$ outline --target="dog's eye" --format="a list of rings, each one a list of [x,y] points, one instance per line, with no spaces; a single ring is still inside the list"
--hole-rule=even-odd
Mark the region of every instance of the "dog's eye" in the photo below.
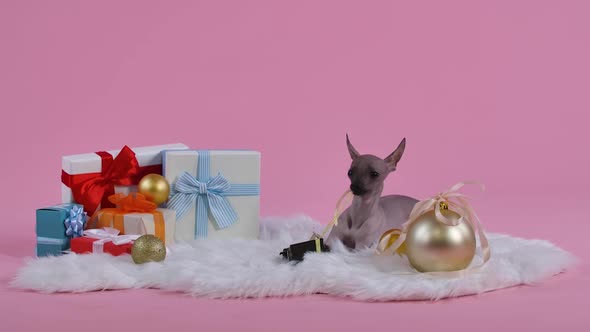
[[[347,174],[349,177],[352,176],[352,172],[353,174],[352,170],[349,170]]]
[[[379,173],[375,171],[371,171],[370,175],[375,178],[379,176]]]

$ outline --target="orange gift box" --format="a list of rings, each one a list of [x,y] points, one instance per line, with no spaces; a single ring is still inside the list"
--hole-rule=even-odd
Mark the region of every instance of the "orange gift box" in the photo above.
[[[176,219],[174,210],[169,209],[157,208],[156,204],[146,199],[144,195],[137,193],[133,193],[128,195],[122,194],[117,194],[109,196],[109,201],[116,205],[116,208],[108,208],[99,210],[91,219],[88,223],[88,228],[98,228],[111,227],[119,230],[120,234],[131,234],[140,235],[149,234],[154,235],[162,240],[166,244],[170,244],[174,242],[174,235]]]

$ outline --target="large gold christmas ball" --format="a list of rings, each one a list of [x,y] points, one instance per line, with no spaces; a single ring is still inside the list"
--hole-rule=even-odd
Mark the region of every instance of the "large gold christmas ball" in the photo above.
[[[138,185],[138,192],[142,194],[149,200],[159,205],[167,201],[169,196],[170,190],[170,186],[167,180],[162,176],[158,174],[148,174],[141,179]]]
[[[148,262],[159,262],[164,260],[166,256],[166,249],[165,245],[163,241],[157,237],[153,235],[144,235],[136,239],[132,247],[131,253],[134,263],[138,264],[142,264]]]
[[[410,263],[414,268],[421,272],[455,271],[467,268],[473,259],[476,248],[476,239],[474,231],[468,222],[460,221],[456,226],[450,226],[445,224],[437,219],[434,211],[430,211],[419,217],[415,222],[411,224],[407,232],[405,243],[407,256]],[[442,209],[441,213],[448,219],[458,220],[460,215],[450,210]]]

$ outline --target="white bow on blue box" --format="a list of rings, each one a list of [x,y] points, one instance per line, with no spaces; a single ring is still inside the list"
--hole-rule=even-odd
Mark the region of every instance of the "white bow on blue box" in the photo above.
[[[186,150],[182,151],[163,151],[163,174],[171,185],[171,194],[167,207],[176,211],[177,221],[175,236],[177,241],[187,241],[197,238],[257,238],[259,229],[260,165],[260,153],[255,151],[239,150]]]

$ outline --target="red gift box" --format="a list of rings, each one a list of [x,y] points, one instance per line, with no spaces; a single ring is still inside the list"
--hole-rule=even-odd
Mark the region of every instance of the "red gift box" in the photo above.
[[[131,254],[131,249],[134,241],[140,235],[118,235],[119,231],[114,228],[106,228],[88,230],[84,231],[85,236],[74,238],[70,240],[70,247],[71,251],[78,254],[102,252],[117,256],[125,254]]]
[[[71,251],[78,254],[91,253],[93,252],[93,242],[100,240],[95,238],[85,237],[72,238],[70,242],[71,247]],[[110,254],[114,256],[118,256],[124,254],[131,254],[132,243],[124,244],[120,245],[116,245],[112,242],[108,242],[104,244],[103,251]]]

